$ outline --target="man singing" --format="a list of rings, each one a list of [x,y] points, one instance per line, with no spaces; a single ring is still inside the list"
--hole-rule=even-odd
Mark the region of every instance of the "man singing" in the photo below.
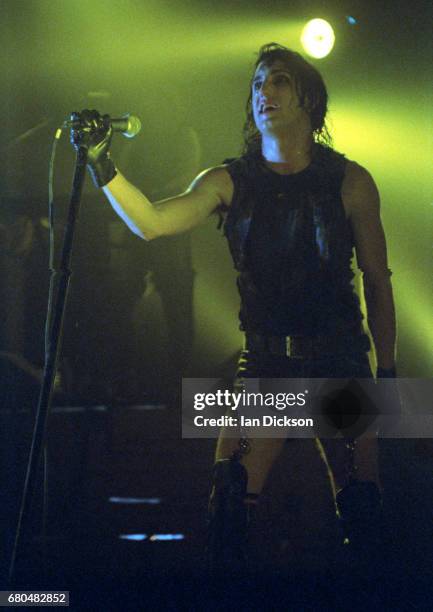
[[[243,156],[201,172],[183,194],[152,203],[120,173],[109,156],[111,133],[96,110],[80,113],[81,127],[72,131],[72,143],[88,145],[88,167],[95,184],[103,189],[112,206],[134,233],[147,240],[191,230],[216,212],[224,219],[224,230],[238,275],[238,285],[241,299],[240,322],[245,335],[245,346],[238,369],[238,382],[247,377],[298,378],[372,378],[368,360],[369,338],[363,331],[359,301],[352,286],[351,260],[355,249],[358,266],[362,272],[369,326],[374,342],[378,366],[377,377],[395,377],[395,313],[377,187],[366,169],[332,149],[325,123],[328,95],[321,74],[298,54],[274,42],[260,48],[248,96]],[[282,448],[284,439],[232,439],[223,429],[218,442],[211,500],[208,554],[211,567],[244,562],[248,518],[257,501],[272,463]],[[381,499],[377,465],[377,440],[361,438],[350,441],[350,463],[346,479],[337,483],[337,505],[347,538],[354,543],[374,539],[380,514]]]

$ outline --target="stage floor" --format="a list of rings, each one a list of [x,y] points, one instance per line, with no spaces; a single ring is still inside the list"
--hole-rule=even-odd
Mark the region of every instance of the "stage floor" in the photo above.
[[[41,527],[41,499],[36,504],[34,525],[27,539],[16,572],[16,589],[69,589],[72,609],[114,610],[159,608],[165,610],[230,608],[235,601],[238,608],[275,609],[341,609],[347,600],[353,609],[367,597],[385,609],[404,609],[402,601],[416,603],[417,610],[431,602],[429,590],[433,581],[431,479],[426,481],[428,458],[416,456],[402,441],[382,447],[381,456],[392,546],[385,556],[381,550],[370,567],[361,568],[350,562],[339,543],[339,534],[325,468],[311,440],[288,442],[271,473],[259,508],[257,525],[251,537],[253,561],[249,575],[237,578],[229,571],[220,579],[211,578],[205,570],[206,511],[215,440],[181,440],[179,404],[152,403],[119,406],[86,405],[53,406],[49,426],[46,525],[45,536]],[[2,522],[6,525],[2,559],[4,584],[32,427],[32,413],[24,408],[0,412],[4,439]]]

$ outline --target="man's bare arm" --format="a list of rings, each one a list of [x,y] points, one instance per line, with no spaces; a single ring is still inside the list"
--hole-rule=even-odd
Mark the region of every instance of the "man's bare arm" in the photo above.
[[[386,242],[383,228],[380,217],[380,200],[377,188],[370,174],[364,168],[350,161],[347,168],[342,193],[349,215],[354,234],[356,253],[359,267],[363,273],[364,290],[367,307],[367,315],[369,327],[372,334],[375,345],[378,367],[386,369],[394,368],[395,363],[396,321],[390,273],[388,268]]]
[[[184,193],[152,204],[146,196],[117,171],[110,154],[111,139],[113,131],[105,115],[103,116],[96,110],[83,109],[80,113],[72,113],[71,118],[73,126],[71,130],[71,143],[77,151],[81,147],[87,148],[87,168],[96,187],[102,187],[113,208],[135,234],[147,240],[183,232],[197,226],[220,207],[230,205],[233,193],[233,182],[224,165],[212,168],[201,173]]]
[[[138,189],[123,176],[119,172],[103,189],[113,208],[135,234],[147,240],[188,231],[201,223],[221,206],[230,204],[233,188],[232,181],[224,166],[218,166],[205,171],[198,175],[187,190],[183,194],[153,203]]]

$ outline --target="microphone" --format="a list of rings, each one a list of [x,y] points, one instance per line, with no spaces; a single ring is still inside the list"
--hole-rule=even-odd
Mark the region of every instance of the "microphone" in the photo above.
[[[111,126],[114,132],[121,132],[126,138],[133,138],[141,131],[141,122],[139,118],[131,114],[127,114],[119,118],[106,117],[106,119]],[[79,128],[81,124],[79,119],[75,120],[68,120],[64,122],[63,127],[66,128]]]

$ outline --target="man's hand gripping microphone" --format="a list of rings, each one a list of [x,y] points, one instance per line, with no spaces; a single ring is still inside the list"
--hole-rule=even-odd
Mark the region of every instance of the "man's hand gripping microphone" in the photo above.
[[[79,113],[75,112],[71,114],[71,122],[75,123],[71,130],[71,143],[77,151],[80,146],[86,147],[88,152],[87,163],[87,168],[96,187],[102,187],[111,181],[117,174],[114,164],[110,156],[110,147],[113,130],[108,115],[101,116],[98,111],[85,109]]]

